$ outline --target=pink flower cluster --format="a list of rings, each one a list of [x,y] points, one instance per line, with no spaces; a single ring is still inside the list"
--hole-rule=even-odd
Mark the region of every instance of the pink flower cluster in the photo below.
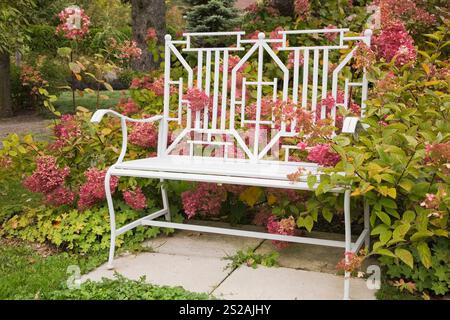
[[[30,94],[36,96],[40,95],[39,90],[39,88],[46,86],[49,82],[43,78],[41,72],[37,70],[31,66],[25,64],[21,66],[20,78],[22,86],[26,86],[30,88]]]
[[[86,182],[80,187],[79,194],[78,207],[82,210],[90,207],[99,201],[104,200],[106,196],[104,186],[105,176],[107,170],[100,170],[96,168],[90,168],[85,172]],[[110,189],[113,194],[117,187],[119,178],[115,176],[111,176],[110,181]]]
[[[184,210],[188,218],[191,218],[198,214],[198,213],[210,215],[215,215],[219,214],[221,207],[222,203],[226,200],[226,193],[222,187],[216,184],[208,183],[199,183],[195,189],[183,192],[181,196]]]
[[[161,77],[157,79],[153,81],[154,82],[150,85],[149,89],[154,92],[156,96],[163,96],[164,94],[164,81],[163,77]],[[175,88],[171,88],[171,93],[174,93]]]
[[[275,216],[272,215],[268,218],[267,223],[267,228],[268,232],[272,234],[289,235],[294,235],[295,229],[296,224],[294,219],[291,215],[289,218],[285,218],[280,220]],[[277,248],[282,249],[287,247],[290,243],[283,241],[273,240],[272,242]]]
[[[68,7],[61,11],[58,15],[60,22],[56,29],[56,34],[63,34],[64,37],[71,40],[80,40],[89,32],[90,18],[86,14],[83,9],[76,7]]]
[[[341,261],[337,264],[336,269],[342,271],[348,272],[352,272],[358,270],[361,266],[362,261],[362,257],[360,257],[356,254],[354,252],[348,251],[350,252],[345,252],[344,257]]]
[[[294,51],[291,51],[288,56],[288,61],[287,66],[289,69],[293,68],[295,61],[294,62],[295,56],[295,55]],[[300,54],[299,57],[299,64],[301,67],[304,63],[304,58],[302,54]]]
[[[135,145],[146,148],[155,147],[157,144],[158,133],[156,127],[151,123],[133,123],[131,132],[129,136],[129,142]]]
[[[411,22],[415,24],[422,24],[427,25],[436,23],[436,17],[428,12],[420,6],[425,1],[421,0],[377,0],[373,2],[380,7],[382,27],[384,28],[389,26],[398,22],[398,21]]]
[[[46,203],[50,204],[56,207],[67,204],[71,204],[74,202],[75,198],[75,193],[68,189],[62,186],[60,186],[55,189],[49,193],[46,194]]]
[[[306,19],[308,16],[310,12],[310,5],[309,0],[295,0],[294,5],[294,10],[297,15],[298,16],[303,19]]]
[[[147,30],[146,37],[147,42],[156,41],[157,39],[157,33],[155,28],[150,28]]]
[[[125,115],[131,115],[139,112],[140,111],[139,106],[132,100],[134,99],[128,98],[129,99],[121,98],[116,108],[119,112]]]
[[[211,100],[209,96],[200,89],[196,88],[189,88],[185,96],[186,100],[189,102],[189,106],[190,108],[193,112],[200,111],[204,110],[205,107],[209,107]]]
[[[373,48],[379,58],[383,58],[389,63],[394,57],[396,66],[402,66],[410,62],[415,62],[417,53],[414,45],[414,41],[407,31],[402,23],[397,22],[390,25],[383,29],[378,36],[373,37]]]
[[[446,141],[448,142],[431,144],[426,145],[426,162],[430,163],[439,164],[446,164],[450,163],[450,141]]]
[[[61,116],[59,124],[55,125],[54,130],[54,135],[59,139],[70,139],[74,137],[77,137],[81,135],[81,128],[74,115],[67,114]]]
[[[426,208],[429,209],[438,209],[439,205],[439,202],[438,198],[435,194],[431,194],[427,193],[425,198],[423,202],[420,203],[421,206]]]
[[[59,123],[55,125],[53,129],[54,131],[54,136],[57,138],[54,143],[50,144],[49,147],[50,150],[59,150],[65,146],[66,146],[68,141],[74,138],[81,136],[81,130],[80,125],[77,120],[73,115],[66,114],[61,116]]]
[[[0,168],[7,169],[5,168],[10,168],[12,164],[12,160],[11,157],[7,156],[1,156],[0,159]]]
[[[271,43],[271,46],[274,51],[278,51],[282,46],[283,45],[281,41],[283,37],[282,34],[279,34],[279,31],[284,31],[284,29],[280,26],[276,28],[270,33],[270,39],[277,40],[281,42],[275,42]]]
[[[118,58],[125,59],[137,59],[141,57],[142,53],[142,49],[138,47],[136,42],[134,41],[125,40],[123,43],[118,46],[118,49],[120,53]]]
[[[338,33],[334,32],[326,32],[328,33],[324,33],[324,37],[331,42],[335,41],[335,40],[337,37]],[[330,24],[324,29],[334,30],[332,29],[336,29],[338,28],[334,25]]]
[[[62,169],[57,166],[56,158],[50,156],[37,157],[36,162],[37,166],[36,169],[31,176],[25,178],[23,185],[30,191],[44,194],[46,198],[46,202],[57,207],[64,204],[69,204],[73,202],[75,197],[74,193],[64,187],[65,179],[70,173],[70,169],[66,167]]]
[[[234,68],[240,61],[241,58],[239,56],[231,55],[230,55],[228,59],[228,73],[232,73],[231,72]],[[236,71],[239,73],[243,71],[248,65],[248,63],[246,62]],[[223,71],[223,65],[220,65],[219,69],[222,73]]]
[[[353,56],[354,61],[353,66],[355,69],[360,70],[370,68],[375,61],[376,59],[375,54],[369,46],[367,46],[364,42],[360,42],[357,46]]]
[[[307,157],[307,160],[311,161],[323,166],[334,166],[340,161],[340,157],[339,154],[335,153],[332,149],[330,144],[318,144],[310,149],[309,153]]]
[[[52,191],[58,187],[64,184],[65,179],[69,174],[71,170],[67,167],[60,169],[56,162],[56,158],[49,156],[37,157],[36,161],[37,167],[33,174],[24,180],[24,186],[29,190],[33,192],[48,193]]]
[[[143,193],[141,188],[138,187],[134,190],[128,190],[123,192],[123,197],[125,202],[132,208],[136,210],[141,210],[147,207],[147,200],[144,194]]]
[[[164,81],[163,77],[158,78],[153,80],[148,76],[144,76],[140,78],[133,78],[130,87],[132,89],[146,89],[154,92],[156,96],[163,96],[164,94]],[[172,87],[170,87],[170,94],[177,93],[176,88]]]

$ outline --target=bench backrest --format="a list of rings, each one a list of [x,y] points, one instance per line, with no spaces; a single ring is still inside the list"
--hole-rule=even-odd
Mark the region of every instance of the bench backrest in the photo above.
[[[229,154],[229,147],[239,149],[241,157],[252,161],[277,160],[274,150],[283,138],[296,136],[298,128],[298,123],[281,121],[275,126],[273,114],[268,116],[265,107],[268,100],[277,101],[291,101],[298,107],[310,111],[320,118],[331,117],[334,124],[336,120],[336,109],[340,106],[349,107],[350,100],[357,98],[363,115],[367,93],[367,82],[365,70],[358,79],[352,79],[348,67],[355,51],[356,46],[343,58],[338,51],[350,49],[346,42],[355,43],[360,40],[370,46],[371,30],[367,30],[362,36],[345,36],[349,29],[324,29],[322,30],[303,30],[281,31],[271,33],[272,38],[268,38],[262,33],[250,38],[246,37],[244,32],[185,33],[182,40],[173,40],[169,34],[165,38],[164,111],[159,142],[158,155],[180,154],[181,148],[183,155],[200,156],[195,151],[195,146],[222,149],[214,153],[215,157],[237,157]],[[186,97],[189,88],[198,88],[211,98],[209,106],[200,111],[192,112]],[[207,43],[206,39],[217,39],[226,38],[233,41],[231,46],[197,46],[196,43]],[[330,43],[326,45],[315,45],[311,40],[305,40],[307,36],[327,38]],[[322,100],[332,96],[336,103],[329,113],[321,103]],[[300,36],[308,44],[291,46],[290,43],[297,43]],[[260,132],[268,128],[272,131],[269,138]],[[172,130],[175,125],[179,130]]]

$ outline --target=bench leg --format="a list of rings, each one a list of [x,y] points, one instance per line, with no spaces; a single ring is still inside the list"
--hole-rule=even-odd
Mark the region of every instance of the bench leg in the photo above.
[[[167,211],[167,213],[165,215],[165,220],[167,221],[171,221],[171,217],[169,205],[168,200],[167,192],[166,188],[162,185],[161,187],[161,191],[163,204],[163,209],[166,209]],[[164,182],[164,180],[162,179],[159,181]]]
[[[370,250],[370,208],[367,199],[365,199],[364,202],[364,226],[365,230],[367,230],[365,241],[365,247],[369,252]]]
[[[105,187],[105,191],[108,207],[110,219],[111,237],[110,242],[110,246],[108,263],[107,268],[109,269],[113,269],[113,263],[115,250],[116,230],[115,215],[112,198],[111,193],[110,185],[110,181],[111,175],[109,170],[108,170],[105,176],[104,187]]]
[[[344,196],[344,208],[345,230],[345,259],[346,265],[349,261],[349,257],[348,254],[351,250],[351,227],[350,204],[350,197],[351,191],[346,189]],[[344,300],[350,300],[349,294],[350,290],[350,282],[351,272],[345,272],[344,279]]]

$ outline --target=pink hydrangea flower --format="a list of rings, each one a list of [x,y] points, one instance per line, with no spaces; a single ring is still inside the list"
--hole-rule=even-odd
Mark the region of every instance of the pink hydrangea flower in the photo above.
[[[73,203],[75,199],[75,193],[64,187],[60,186],[45,195],[45,202],[56,207],[58,207],[62,205],[69,205]]]
[[[308,147],[308,143],[303,141],[302,141],[298,143],[297,146],[300,150],[304,151]]]
[[[156,96],[163,96],[164,94],[164,80],[162,77],[153,81],[153,82],[149,87],[150,90],[154,92]],[[171,93],[174,93],[174,88],[171,88]]]
[[[0,168],[6,169],[11,167],[12,163],[12,161],[11,157],[7,156],[1,156],[0,159]]]
[[[295,0],[294,5],[294,10],[297,15],[298,16],[303,19],[306,19],[310,12],[310,5],[309,0]]]
[[[66,177],[70,174],[70,169],[67,167],[60,169],[57,164],[56,158],[49,156],[41,156],[36,159],[37,167],[33,174],[25,179],[23,183],[25,187],[29,190],[33,192],[48,193],[63,185]]]
[[[335,40],[337,37],[338,33],[334,32],[326,32],[328,33],[324,33],[324,37],[331,42],[335,41]],[[338,28],[334,25],[330,24],[324,29],[334,30],[332,29],[336,29]]]
[[[125,115],[131,115],[139,112],[140,110],[138,105],[130,98],[126,99],[122,98],[119,102],[119,103],[116,107],[120,113],[124,114]]]
[[[276,28],[270,33],[270,39],[277,40],[282,40],[283,38],[282,34],[279,34],[279,31],[284,31],[284,29],[280,26]],[[278,51],[281,46],[282,48],[282,42],[274,42],[270,44],[272,48],[274,51]]]
[[[90,19],[83,10],[75,6],[73,7],[68,7],[61,11],[58,15],[60,22],[56,29],[56,34],[62,34],[66,38],[72,40],[81,40],[89,31]]]
[[[132,208],[136,210],[141,210],[147,207],[147,200],[141,189],[141,188],[138,187],[134,190],[128,190],[123,192],[123,197],[125,202]]]
[[[291,215],[289,218],[285,218],[280,220],[275,216],[272,215],[268,218],[267,223],[267,228],[268,232],[273,234],[288,235],[294,235],[295,229],[296,224],[294,219]],[[290,243],[283,241],[273,240],[272,242],[277,248],[282,249],[287,247]]]
[[[100,170],[96,168],[90,168],[85,172],[86,182],[80,187],[79,194],[78,207],[81,209],[85,209],[91,206],[100,201],[105,199],[106,196],[104,186],[105,177],[107,170]],[[116,189],[118,184],[119,178],[115,176],[111,176],[110,181],[110,189],[112,194]]]
[[[332,149],[330,144],[320,144],[311,148],[307,157],[307,160],[311,161],[323,166],[334,166],[340,161],[340,157],[339,154],[335,153]]]
[[[137,59],[141,57],[142,53],[142,49],[138,47],[136,41],[132,41],[126,40],[123,43],[118,46],[119,54],[119,58],[124,59]]]
[[[398,66],[402,66],[410,62],[415,62],[417,53],[414,45],[414,41],[407,31],[402,23],[395,23],[383,29],[379,35],[373,38],[373,48],[379,58],[383,58],[389,63],[395,56],[395,64]]]
[[[188,218],[192,218],[199,213],[209,215],[215,215],[219,214],[221,207],[222,203],[226,200],[226,193],[222,187],[216,184],[210,183],[199,183],[195,189],[183,192],[181,196],[182,198],[183,208]]]
[[[185,96],[186,100],[189,102],[189,106],[190,108],[193,112],[200,111],[204,110],[205,107],[209,107],[211,100],[210,102],[210,97],[200,89],[196,88],[189,88]]]
[[[436,21],[436,17],[425,9],[420,6],[425,1],[419,0],[375,0],[374,4],[380,7],[381,22],[383,28],[388,27],[393,24],[395,24],[399,21],[412,22],[413,24],[430,25],[434,24]]]
[[[295,56],[295,55],[294,51],[291,51],[288,56],[288,61],[287,66],[289,69],[293,68],[295,61],[294,62]],[[302,66],[304,63],[304,58],[302,54],[300,54],[299,57],[299,66]]]
[[[153,41],[157,40],[157,33],[155,28],[149,28],[147,31],[146,35],[146,39],[149,43],[149,41]]]
[[[129,136],[129,142],[135,145],[147,148],[154,147],[157,145],[158,131],[152,123],[133,123],[131,132]]]
[[[76,118],[72,115],[68,114],[61,116],[59,123],[55,125],[53,129],[54,135],[57,139],[51,144],[47,147],[51,150],[59,150],[65,146],[66,146],[69,141],[74,138],[81,136],[81,128],[79,123]]]

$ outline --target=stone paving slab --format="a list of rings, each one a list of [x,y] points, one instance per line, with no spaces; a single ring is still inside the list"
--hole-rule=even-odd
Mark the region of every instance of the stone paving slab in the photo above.
[[[263,240],[259,239],[222,235],[218,234],[194,232],[190,231],[181,231],[177,230],[174,235],[168,236],[162,236],[146,241],[144,245],[150,247],[155,252],[167,254],[222,258],[228,256],[233,255],[240,250],[246,250],[249,248],[255,248],[262,243]],[[229,224],[217,222],[201,223],[204,225],[219,227],[229,227]]]
[[[276,268],[269,268],[261,266],[255,269],[245,266],[241,266],[230,275],[212,294],[219,299],[236,299],[241,300],[246,299],[263,300],[261,299],[274,300],[280,299],[293,300],[341,300],[343,297],[343,286],[344,282],[343,277],[324,273],[306,271],[280,267]],[[367,289],[364,279],[351,279],[350,292],[351,299],[358,300],[375,300],[374,291]]]
[[[114,273],[117,272],[129,279],[136,280],[145,274],[147,282],[158,285],[181,286],[190,291],[197,292],[211,292],[229,273],[225,269],[228,262],[218,258],[194,256],[164,254],[160,253],[142,253],[137,255],[127,255],[119,257],[114,260],[114,270],[108,270],[105,264],[82,277],[83,282],[89,279],[93,281],[100,281],[103,277],[110,278],[114,278]]]
[[[343,258],[344,248],[329,247],[317,245],[294,243],[290,243],[288,247],[281,250],[279,250],[272,244],[270,240],[266,240],[256,251],[256,253],[265,254],[276,250],[279,254],[278,262],[280,267],[284,267],[309,271],[314,271],[336,274],[336,264]],[[305,233],[304,237],[312,237],[330,240],[344,241],[344,234],[329,233],[314,231],[310,233]],[[353,241],[356,241],[357,236],[353,235]]]

